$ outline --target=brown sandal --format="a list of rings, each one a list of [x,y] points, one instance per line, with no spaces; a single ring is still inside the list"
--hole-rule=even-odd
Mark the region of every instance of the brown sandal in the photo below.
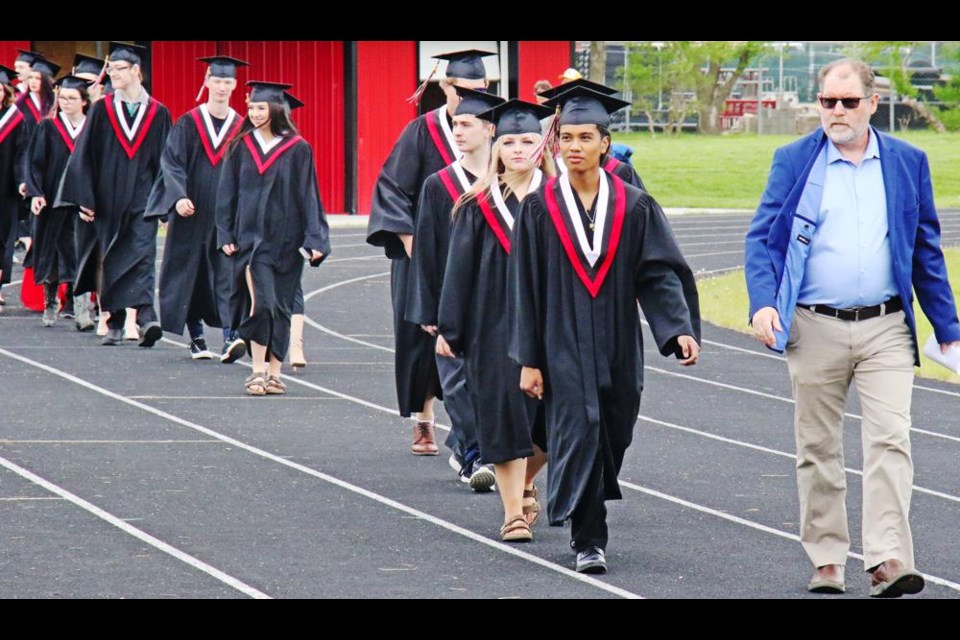
[[[266,382],[263,373],[254,371],[245,379],[245,387],[247,395],[260,396],[267,395]]]
[[[530,527],[523,516],[516,516],[503,525],[500,530],[501,540],[505,542],[527,542],[531,541],[533,536]]]
[[[278,376],[268,375],[266,379],[265,389],[265,393],[269,395],[281,395],[285,394],[287,388],[286,384],[282,382]]]
[[[522,512],[528,525],[532,527],[538,520],[540,513],[540,505],[537,499],[537,488],[535,484],[531,490],[524,489],[523,494],[524,503],[522,507]],[[527,500],[533,500],[529,504]]]

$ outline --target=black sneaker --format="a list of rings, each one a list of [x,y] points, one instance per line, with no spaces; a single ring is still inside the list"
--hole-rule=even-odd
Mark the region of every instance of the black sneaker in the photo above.
[[[155,321],[148,323],[139,329],[139,341],[138,346],[145,348],[152,348],[157,341],[162,337],[163,332],[160,323]]]
[[[579,573],[594,574],[602,574],[607,572],[607,567],[604,550],[598,547],[590,547],[577,553],[576,562],[576,570]]]
[[[230,364],[243,357],[246,353],[246,346],[244,341],[238,337],[224,343],[220,358],[221,363],[226,364]]]
[[[208,350],[204,337],[199,337],[190,341],[189,348],[192,360],[208,360],[213,358],[214,354]]]
[[[495,483],[495,474],[492,465],[484,464],[479,458],[475,458],[464,466],[460,471],[461,481],[468,484],[474,491],[479,493],[492,491]]]

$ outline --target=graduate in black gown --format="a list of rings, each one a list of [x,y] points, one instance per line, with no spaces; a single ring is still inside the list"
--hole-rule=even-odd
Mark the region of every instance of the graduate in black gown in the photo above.
[[[502,541],[519,542],[532,540],[530,525],[536,515],[524,516],[523,495],[546,460],[542,450],[534,457],[533,429],[538,404],[520,390],[520,368],[508,355],[509,320],[507,279],[511,231],[523,198],[555,174],[550,154],[542,153],[540,119],[550,115],[551,109],[513,99],[481,115],[497,124],[490,169],[458,203],[455,209],[449,242],[450,248],[439,309],[437,352],[442,356],[462,355],[466,362],[467,384],[477,412],[480,458],[495,465],[498,488],[505,512],[500,533]]]
[[[142,86],[141,59],[144,49],[136,45],[114,42],[110,44],[109,66],[114,92],[93,105],[65,172],[60,194],[61,203],[80,206],[80,217],[84,224],[94,224],[102,269],[98,291],[102,310],[110,312],[107,332],[101,343],[105,345],[122,344],[126,308],[136,308],[141,347],[152,347],[163,335],[154,307],[157,220],[144,218],[148,197],[160,169],[160,159],[171,125],[170,115],[166,107],[150,96]],[[74,290],[80,293],[94,290],[98,265],[90,259],[92,255],[79,255],[78,274]]]
[[[489,168],[493,127],[490,122],[477,118],[477,114],[506,101],[500,97],[484,92],[455,87],[462,99],[454,113],[452,129],[457,148],[463,157],[428,178],[423,185],[418,206],[410,275],[409,293],[405,316],[407,321],[418,325],[432,336],[436,336],[438,309],[448,251],[451,214],[454,204]],[[450,465],[458,470],[459,479],[478,492],[489,491],[496,482],[493,468],[482,461],[477,436],[476,411],[468,388],[464,359],[437,356],[437,365],[445,408],[451,420],[451,429],[445,443],[452,451]]]
[[[560,106],[558,143],[568,171],[523,200],[511,240],[510,289],[510,356],[522,366],[520,386],[528,395],[544,399],[548,453],[548,518],[553,526],[572,520],[572,546],[577,553],[576,570],[593,574],[606,571],[605,551],[608,539],[605,500],[622,498],[617,479],[638,416],[643,380],[642,332],[637,307],[639,302],[661,354],[681,357],[681,364],[694,365],[699,355],[700,325],[698,297],[693,273],[682,256],[662,210],[651,196],[599,168],[610,145],[608,114],[628,103],[580,86],[557,96],[546,106]]]
[[[641,189],[646,190],[643,182],[638,173],[632,165],[620,161],[608,152],[601,168],[617,176],[626,183],[637,187]],[[615,94],[617,90],[581,77],[577,79],[565,82],[559,86],[540,91],[538,96],[549,100],[576,87],[584,87],[611,96]],[[562,173],[566,173],[566,168],[558,154],[555,158],[558,170]]]
[[[64,316],[83,304],[74,304],[73,291],[77,261],[75,235],[79,209],[73,205],[53,207],[62,175],[85,123],[88,100],[86,90],[87,82],[79,77],[69,75],[57,80],[59,109],[55,115],[42,121],[32,137],[29,154],[29,164],[26,176],[26,195],[30,199],[33,218],[33,257],[34,281],[44,287],[43,326],[51,327],[56,324],[59,305],[58,292],[61,284],[67,284]],[[76,328],[81,331],[92,330],[94,326],[88,314],[83,318],[77,318]]]
[[[29,153],[30,143],[41,122],[52,114],[55,106],[55,98],[53,77],[60,71],[60,66],[38,54],[34,54],[27,82],[27,90],[18,97],[17,106],[24,115],[24,123],[26,127],[27,145],[21,148],[18,161],[19,167],[19,182],[18,191],[23,198],[20,204],[17,241],[26,250],[23,263],[25,267],[33,267],[32,237],[33,233],[30,217],[30,202],[26,192],[26,185],[30,162]]]
[[[179,118],[170,132],[161,159],[161,175],[150,194],[145,213],[147,219],[160,218],[168,221],[164,253],[160,274],[159,307],[163,331],[181,334],[186,326],[190,337],[189,351],[193,360],[213,359],[205,340],[203,326],[223,327],[223,347],[220,362],[228,363],[239,359],[246,351],[244,343],[230,326],[230,304],[231,260],[218,250],[216,235],[216,199],[223,158],[229,143],[241,128],[244,119],[228,105],[236,84],[237,68],[249,63],[225,56],[199,58],[207,66],[203,85],[208,95],[207,101]]]
[[[241,338],[246,341],[253,360],[253,371],[244,384],[249,395],[285,394],[286,387],[280,376],[282,363],[289,346],[291,312],[301,280],[304,257],[315,267],[330,254],[329,230],[321,205],[313,152],[310,146],[297,132],[284,105],[283,91],[292,85],[270,82],[252,81],[247,116],[240,131],[228,150],[218,187],[216,217],[219,248],[232,259],[231,326],[237,327]]]
[[[396,386],[400,416],[408,417],[416,413],[411,450],[413,455],[437,455],[439,451],[436,442],[433,409],[433,398],[442,397],[435,356],[435,339],[416,324],[406,320],[406,309],[409,295],[412,251],[420,193],[427,178],[459,158],[452,131],[452,118],[460,99],[454,88],[485,89],[487,82],[482,57],[496,54],[469,49],[433,57],[448,60],[445,79],[439,83],[447,98],[446,104],[415,119],[406,126],[382,168],[375,185],[367,231],[367,243],[383,248],[391,263],[391,294],[394,317]]]
[[[26,130],[23,113],[15,106],[17,91],[12,83],[17,74],[13,69],[0,65],[0,144],[0,285],[11,282],[12,261],[20,198],[18,160],[21,148],[27,145]],[[0,295],[0,311],[6,302]]]
[[[107,77],[106,70],[107,66],[107,62],[94,57],[79,53],[75,55],[72,71],[72,75],[82,78],[88,81],[87,94],[91,104],[100,100],[105,93]]]

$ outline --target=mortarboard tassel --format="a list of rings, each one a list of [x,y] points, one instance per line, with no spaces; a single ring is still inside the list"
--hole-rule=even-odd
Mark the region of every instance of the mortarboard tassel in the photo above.
[[[438,69],[440,62],[439,59],[425,81],[418,87],[414,94],[406,99],[407,102],[419,106],[420,100],[428,85]]]
[[[558,105],[550,127],[539,144],[535,149],[531,157],[534,159],[534,164],[539,165],[543,153],[545,149],[550,148],[554,157],[558,151],[556,141],[559,128],[559,122],[560,108]]]
[[[210,76],[210,71],[209,66],[204,77],[204,80],[196,97],[194,101],[199,103],[204,92],[206,79]]]

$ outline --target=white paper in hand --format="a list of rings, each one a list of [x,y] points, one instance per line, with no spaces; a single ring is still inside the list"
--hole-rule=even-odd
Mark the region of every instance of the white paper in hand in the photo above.
[[[931,335],[924,346],[923,352],[926,357],[955,373],[960,374],[960,347],[954,346],[949,347],[946,353],[941,353],[940,346],[936,339],[935,333]]]

